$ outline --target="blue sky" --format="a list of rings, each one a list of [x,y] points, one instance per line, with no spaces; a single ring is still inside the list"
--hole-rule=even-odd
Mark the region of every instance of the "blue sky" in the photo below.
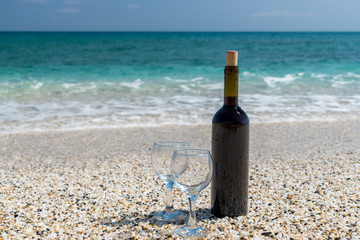
[[[355,0],[226,0],[183,0],[179,1],[171,0],[0,0],[0,31],[125,31],[360,31],[360,0]]]

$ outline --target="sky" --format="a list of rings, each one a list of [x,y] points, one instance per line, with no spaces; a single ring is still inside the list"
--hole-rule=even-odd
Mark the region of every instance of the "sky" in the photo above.
[[[0,0],[0,31],[360,31],[360,0],[355,0],[41,0]]]

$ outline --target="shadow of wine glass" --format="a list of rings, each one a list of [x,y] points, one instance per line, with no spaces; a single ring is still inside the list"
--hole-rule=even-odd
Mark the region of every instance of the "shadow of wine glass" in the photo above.
[[[110,227],[125,227],[123,226],[135,227],[139,225],[140,223],[144,223],[148,222],[150,225],[154,226],[161,227],[165,225],[176,225],[180,226],[185,224],[187,220],[182,221],[170,222],[163,221],[157,220],[154,216],[159,212],[152,212],[145,215],[140,214],[136,213],[130,214],[121,214],[118,216],[112,216],[103,218],[98,221],[102,225]],[[211,219],[214,219],[216,216],[212,215],[210,209],[201,209],[197,209],[196,213],[197,215],[197,220],[200,221]],[[188,211],[185,212],[188,213]]]
[[[112,228],[114,228],[119,231],[116,235],[110,239],[133,239],[134,233],[137,234],[136,232],[139,225],[142,229],[142,227],[146,226],[146,231],[151,233],[150,239],[165,239],[174,237],[174,228],[168,226],[176,226],[176,228],[186,224],[187,220],[176,222],[170,222],[158,221],[154,216],[159,212],[153,212],[143,215],[135,212],[131,214],[121,214],[117,216],[112,216],[103,218],[98,220],[100,225]],[[201,208],[196,210],[197,218],[199,222],[203,221],[217,219],[213,214],[212,216],[210,209],[205,209]]]

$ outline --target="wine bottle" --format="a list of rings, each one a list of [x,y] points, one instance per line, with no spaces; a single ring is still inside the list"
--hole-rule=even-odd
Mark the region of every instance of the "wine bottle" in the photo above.
[[[211,210],[214,215],[218,217],[233,217],[247,214],[248,208],[248,186],[249,164],[249,120],[247,115],[238,104],[238,78],[239,70],[237,64],[237,51],[227,51],[227,65],[224,71],[224,105],[215,114],[212,121],[212,148],[211,148],[213,160],[213,175],[211,193]]]

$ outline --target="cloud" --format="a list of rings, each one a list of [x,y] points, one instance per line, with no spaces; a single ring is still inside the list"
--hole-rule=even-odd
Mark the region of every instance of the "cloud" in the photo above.
[[[65,0],[64,3],[66,5],[75,5],[80,4],[80,0]]]
[[[317,15],[317,14],[310,12],[297,12],[285,11],[271,10],[273,11],[268,11],[255,13],[250,15],[251,17],[258,18],[265,18],[272,17],[285,18],[304,17],[316,17]]]
[[[48,0],[22,0],[23,2],[28,3],[38,3],[43,4],[47,3]]]
[[[128,8],[133,8],[131,9],[138,8],[141,6],[138,4],[128,4]]]
[[[78,14],[80,11],[78,9],[72,8],[65,8],[61,9],[58,9],[58,12],[70,14]]]

